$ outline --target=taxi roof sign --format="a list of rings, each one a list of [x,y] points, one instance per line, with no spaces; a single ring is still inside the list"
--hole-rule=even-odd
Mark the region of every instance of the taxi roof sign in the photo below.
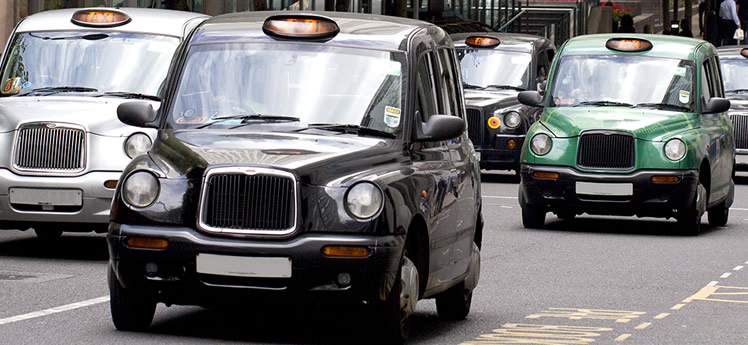
[[[639,52],[651,50],[653,47],[652,43],[646,40],[642,39],[620,39],[616,38],[614,39],[609,39],[606,43],[606,47],[609,49],[621,52]]]
[[[110,27],[123,25],[129,23],[132,19],[125,13],[120,11],[108,9],[85,9],[74,12],[71,21],[77,25],[91,27]]]
[[[748,48],[743,48],[740,53],[743,57],[748,58]]]
[[[468,46],[480,48],[493,48],[499,45],[501,41],[497,38],[488,36],[473,36],[466,38],[465,42]]]
[[[267,18],[263,24],[263,32],[267,35],[278,38],[293,39],[318,40],[323,40],[330,39],[339,33],[339,26],[331,19],[322,16],[312,15],[278,15]]]

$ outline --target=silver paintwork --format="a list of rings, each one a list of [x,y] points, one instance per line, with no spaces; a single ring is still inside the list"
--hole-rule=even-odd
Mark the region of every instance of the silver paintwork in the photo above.
[[[108,223],[110,206],[114,191],[103,186],[106,180],[118,180],[123,169],[131,160],[124,151],[124,142],[132,133],[141,132],[147,134],[153,142],[158,131],[124,125],[116,118],[117,105],[134,100],[116,97],[54,96],[38,97],[0,97],[0,147],[7,148],[0,151],[0,221],[74,223]],[[57,123],[72,127],[80,128],[85,131],[85,163],[82,169],[72,172],[29,171],[13,165],[13,151],[16,134],[20,126],[33,122]],[[132,8],[120,8],[121,12],[128,14],[132,19],[128,24],[107,28],[95,28],[76,25],[71,22],[72,14],[81,9],[67,9],[41,12],[25,18],[15,28],[14,33],[41,31],[114,31],[164,35],[184,39],[192,29],[210,16],[190,12]],[[83,191],[83,207],[75,212],[22,211],[14,209],[9,202],[9,189],[13,187],[25,187],[57,189],[79,189]],[[158,109],[160,102],[146,101]],[[66,228],[66,231],[91,230]],[[10,46],[10,39],[6,48]]]

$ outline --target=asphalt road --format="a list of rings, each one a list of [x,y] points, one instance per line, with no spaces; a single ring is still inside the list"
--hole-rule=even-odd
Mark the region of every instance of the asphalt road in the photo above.
[[[581,216],[568,222],[548,214],[546,230],[526,230],[521,225],[515,176],[491,172],[483,175],[484,216],[485,220],[481,280],[474,294],[472,311],[467,320],[456,322],[439,321],[432,301],[419,301],[410,344],[748,344],[748,177],[739,177],[728,226],[719,228],[707,226],[699,237],[680,236],[673,220]],[[0,231],[0,344],[328,344],[359,344],[368,338],[358,325],[365,319],[341,307],[309,308],[286,306],[238,306],[232,309],[204,309],[196,307],[159,306],[151,329],[144,333],[117,332],[110,320],[106,279],[107,250],[103,234],[65,234],[58,242],[41,242],[32,232]]]

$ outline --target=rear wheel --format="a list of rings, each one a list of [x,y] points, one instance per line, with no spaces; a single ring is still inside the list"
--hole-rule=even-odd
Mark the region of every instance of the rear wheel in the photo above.
[[[110,291],[110,307],[112,319],[115,326],[118,330],[127,331],[139,331],[146,330],[150,325],[154,316],[157,302],[151,296],[122,287],[117,279],[111,266],[110,265],[108,275]]]
[[[51,227],[53,226],[40,226],[38,227],[34,227],[34,231],[37,237],[44,240],[54,240],[60,238],[63,232],[62,229]]]

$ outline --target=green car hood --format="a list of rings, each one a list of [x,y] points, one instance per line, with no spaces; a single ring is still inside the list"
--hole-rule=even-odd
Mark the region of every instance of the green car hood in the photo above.
[[[579,136],[581,132],[589,130],[613,130],[633,133],[637,139],[651,141],[661,141],[679,132],[700,126],[698,114],[656,110],[648,108],[594,107],[557,107],[555,108],[547,108],[541,116],[541,122],[557,137],[574,137]]]

